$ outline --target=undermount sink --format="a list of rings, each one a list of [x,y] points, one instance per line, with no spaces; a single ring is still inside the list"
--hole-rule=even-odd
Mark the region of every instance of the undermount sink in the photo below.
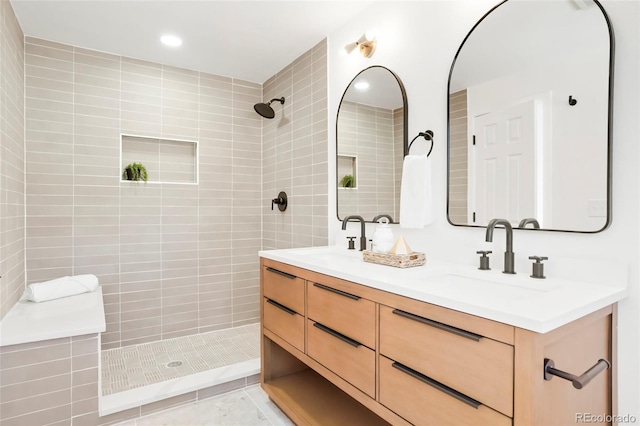
[[[519,273],[514,275],[501,273],[497,270],[481,271],[471,267],[434,261],[427,261],[427,267],[399,269],[387,266],[388,270],[376,270],[377,276],[393,276],[394,271],[405,271],[412,277],[404,276],[414,282],[416,286],[436,293],[449,294],[453,292],[464,296],[464,298],[484,298],[488,294],[499,294],[501,298],[509,300],[539,297],[563,287],[553,280],[539,279],[534,279],[525,273]],[[357,261],[364,263],[361,251],[335,246],[324,246],[290,250],[292,255],[330,266],[350,264]]]
[[[477,295],[485,298],[487,293],[495,294],[499,294],[503,297],[508,298],[514,298],[537,297],[549,292],[556,290],[558,286],[542,280],[533,280],[528,276],[517,277],[512,275],[505,277],[494,274],[485,278],[479,278],[472,273],[471,276],[461,275],[455,273],[433,276],[425,279],[425,284],[428,285],[430,290],[436,290],[440,288],[447,291],[454,289],[467,297]]]
[[[313,257],[319,259],[329,259],[352,258],[357,258],[362,259],[362,252],[355,250],[347,250],[347,249],[335,246],[324,246],[322,247],[316,247],[300,249],[295,250],[295,254],[307,257]]]

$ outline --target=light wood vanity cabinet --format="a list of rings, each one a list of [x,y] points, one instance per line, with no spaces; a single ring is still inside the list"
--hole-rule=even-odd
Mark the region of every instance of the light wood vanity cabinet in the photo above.
[[[453,390],[439,388],[429,378],[398,364],[383,356],[380,360],[380,402],[416,425],[468,425],[507,426],[512,424],[511,419],[481,404],[474,402],[463,394],[452,396],[449,392]]]
[[[513,373],[514,351],[513,346],[470,331],[432,320],[414,313],[386,306],[380,306],[380,353],[386,357],[448,387],[505,415],[511,417],[513,413]]]
[[[307,281],[307,306],[308,310],[307,339],[307,352],[309,356],[340,376],[372,398],[375,398],[375,349],[376,309],[375,303],[360,296],[320,282]]]
[[[595,312],[546,334],[541,334],[364,286],[271,260],[261,258],[262,322],[262,386],[272,399],[296,424],[325,425],[347,424],[356,425],[396,424],[401,425],[556,425],[575,424],[578,413],[611,414],[611,369],[601,373],[581,390],[574,389],[569,382],[556,377],[549,381],[543,379],[544,358],[553,358],[557,367],[579,375],[600,358],[611,360],[611,332],[613,317],[613,305]]]
[[[309,318],[333,329],[371,349],[375,349],[376,333],[376,308],[375,303],[356,294],[347,292],[323,283],[309,282],[307,283],[308,305],[308,314]]]
[[[511,423],[513,400],[513,346],[406,311],[386,306],[380,306],[380,366],[380,402],[414,423],[439,424],[451,423],[451,413],[456,413],[456,423],[479,425],[507,425]],[[397,389],[407,389],[401,393]]]
[[[304,281],[291,272],[296,272],[287,265],[280,265],[276,268],[267,267],[263,270],[262,285],[262,322],[263,326],[284,339],[298,350],[304,352],[305,302],[305,294]]]

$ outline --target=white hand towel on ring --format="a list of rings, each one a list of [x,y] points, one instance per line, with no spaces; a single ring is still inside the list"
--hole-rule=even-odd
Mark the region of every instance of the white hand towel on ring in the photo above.
[[[98,278],[92,274],[84,274],[86,275],[67,276],[48,281],[28,285],[23,298],[35,302],[41,302],[70,296],[83,293],[95,291],[99,284]]]
[[[431,159],[426,155],[408,155],[404,157],[401,186],[400,207],[400,226],[403,228],[416,228],[421,229],[433,222],[434,218],[433,212],[431,170]]]

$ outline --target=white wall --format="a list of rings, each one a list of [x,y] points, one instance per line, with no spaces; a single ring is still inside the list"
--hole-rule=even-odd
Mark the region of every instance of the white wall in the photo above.
[[[492,245],[484,242],[484,229],[451,226],[446,220],[446,199],[447,81],[452,60],[463,38],[479,18],[495,4],[496,0],[450,0],[411,2],[374,2],[367,11],[344,27],[330,35],[328,49],[329,73],[329,129],[334,128],[337,109],[342,93],[356,73],[368,66],[381,64],[396,72],[405,85],[409,107],[409,138],[426,129],[435,131],[435,148],[432,152],[436,222],[426,229],[413,231],[394,229],[396,236],[402,234],[414,250],[425,251],[428,256],[470,264],[477,263],[475,251],[488,246],[497,254],[504,252],[504,241],[500,232]],[[516,254],[516,271],[530,274],[529,255],[548,255],[547,275],[551,276],[569,262],[566,257],[579,258],[597,266],[600,260],[618,260],[629,267],[629,296],[619,303],[618,352],[618,413],[640,416],[639,327],[639,251],[640,229],[638,225],[640,189],[638,135],[640,131],[639,76],[640,1],[608,1],[602,3],[613,25],[616,41],[616,58],[614,82],[613,165],[613,217],[611,226],[603,232],[596,234],[518,231],[514,232],[514,250]],[[378,47],[372,58],[366,59],[356,55],[342,56],[340,50],[342,46],[357,39],[364,31],[372,29],[378,32]],[[340,225],[336,217],[335,182],[329,182],[329,226],[331,242]],[[335,168],[335,133],[329,130],[329,165]],[[494,255],[492,263],[495,268],[501,267],[501,255]],[[602,266],[599,273],[606,275],[609,271]],[[335,176],[335,169],[329,169],[329,176]],[[368,228],[368,235],[372,235],[374,228]]]

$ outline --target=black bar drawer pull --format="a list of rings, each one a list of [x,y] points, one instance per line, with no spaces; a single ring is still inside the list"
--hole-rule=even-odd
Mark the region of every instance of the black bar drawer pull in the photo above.
[[[298,313],[297,312],[281,304],[270,299],[266,298],[266,301],[270,304],[292,315],[296,315]]]
[[[358,300],[362,298],[361,297],[336,289],[333,288],[322,284],[317,283],[313,283],[314,287],[317,287],[337,294],[350,298],[354,300]]]
[[[449,387],[426,376],[404,365],[397,362],[393,362],[392,367],[393,367],[414,378],[446,394],[476,409],[483,404],[478,401],[473,399]]]
[[[479,342],[483,337],[483,336],[464,330],[451,326],[435,321],[413,314],[398,309],[394,309],[392,313],[424,324],[425,324],[441,330],[449,332],[459,336],[463,337]]]
[[[265,268],[269,271],[285,277],[291,279],[295,279],[296,277],[296,276],[270,267]]]
[[[580,376],[577,376],[555,368],[554,360],[546,358],[544,360],[544,380],[551,380],[554,375],[572,382],[574,388],[581,389],[585,386],[596,376],[601,372],[611,367],[610,364],[606,359],[601,359],[595,364]]]
[[[349,344],[355,347],[358,347],[362,345],[358,342],[346,336],[342,335],[342,334],[319,323],[315,322],[314,322],[313,326]]]

